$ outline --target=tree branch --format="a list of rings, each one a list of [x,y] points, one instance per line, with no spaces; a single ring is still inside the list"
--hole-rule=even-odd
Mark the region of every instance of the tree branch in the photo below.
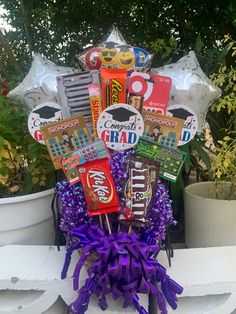
[[[29,50],[32,57],[33,51],[33,44],[30,29],[30,24],[28,20],[28,15],[26,9],[25,10],[24,0],[20,0],[20,4],[22,15],[23,22],[26,38],[27,44],[28,42]]]
[[[8,57],[11,64],[12,64],[16,71],[18,75],[22,78],[24,77],[24,74],[22,69],[13,52],[12,51],[10,46],[2,31],[1,32],[1,28],[0,31],[0,43],[4,49]]]

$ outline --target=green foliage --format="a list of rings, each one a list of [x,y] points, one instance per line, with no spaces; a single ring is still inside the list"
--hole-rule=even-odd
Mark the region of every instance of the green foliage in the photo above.
[[[213,61],[214,57],[211,50],[218,47],[218,42],[225,34],[230,33],[233,38],[236,34],[235,26],[236,16],[236,10],[233,0],[219,1],[189,0],[177,0],[173,1],[165,0],[96,0],[92,1],[76,0],[50,0],[36,1],[0,0],[0,4],[8,11],[4,16],[13,29],[5,34],[11,48],[25,72],[29,69],[32,51],[42,53],[49,59],[56,62],[62,62],[69,66],[74,65],[74,57],[78,52],[83,51],[86,46],[100,42],[103,37],[115,22],[128,42],[137,45],[145,45],[150,47],[150,43],[154,43],[153,48],[156,52],[160,49],[164,49],[161,53],[165,58],[169,53],[168,47],[185,51],[192,49],[203,52]],[[1,58],[4,64],[4,72],[15,73],[6,51],[0,49]],[[163,40],[165,44],[163,48]]]
[[[229,190],[233,193],[229,195],[229,199],[235,198],[234,194],[236,190],[236,70],[235,66],[236,46],[236,41],[227,35],[222,42],[226,45],[227,53],[228,51],[226,62],[221,66],[218,72],[212,75],[212,81],[222,89],[222,97],[219,98],[212,107],[212,112],[211,116],[216,117],[211,119],[211,129],[214,140],[214,150],[215,154],[212,160],[210,171],[211,178],[217,182],[220,181],[225,181],[232,182],[233,188]]]
[[[35,192],[52,187],[55,181],[53,167],[46,149],[46,147],[35,142],[28,131],[27,122],[27,115],[19,104],[17,104],[5,97],[0,96],[0,197],[6,197],[14,195],[20,195]]]

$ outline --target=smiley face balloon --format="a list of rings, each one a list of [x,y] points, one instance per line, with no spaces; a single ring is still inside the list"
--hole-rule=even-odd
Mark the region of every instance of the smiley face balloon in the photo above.
[[[152,55],[148,53],[145,49],[128,45],[120,33],[117,28],[113,28],[111,32],[107,38],[102,44],[95,47],[89,48],[86,52],[76,56],[82,68],[86,70],[99,70],[102,68],[118,68],[130,70],[136,70],[141,71],[147,69],[150,65],[152,59]]]
[[[120,68],[122,68],[129,69],[134,67],[135,63],[135,56],[134,52],[133,47],[126,45],[122,45],[118,47],[120,49],[117,55],[117,63]]]
[[[117,58],[118,50],[114,47],[118,44],[114,42],[105,42],[104,45],[104,47],[102,47],[99,53],[99,56],[102,63],[103,64],[107,66],[112,66],[110,65],[116,64],[117,60]]]

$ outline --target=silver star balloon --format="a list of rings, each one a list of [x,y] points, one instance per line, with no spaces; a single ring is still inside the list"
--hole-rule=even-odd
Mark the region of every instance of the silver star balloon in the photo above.
[[[30,111],[38,105],[48,101],[50,102],[59,103],[59,98],[57,90],[57,84],[56,77],[63,74],[73,73],[75,70],[68,67],[58,66],[52,62],[43,57],[39,54],[34,54],[33,61],[31,67],[28,73],[21,83],[14,89],[9,93],[9,97],[13,99],[17,99],[22,102],[26,105],[28,111]]]
[[[188,107],[192,109],[196,115],[198,120],[198,132],[202,132],[205,122],[206,115],[209,107],[217,98],[221,96],[221,90],[211,82],[209,78],[205,74],[202,70],[196,57],[194,51],[190,51],[188,55],[185,56],[179,60],[175,63],[170,64],[160,68],[152,68],[151,72],[164,76],[169,76],[172,80],[172,86],[168,106],[175,105],[183,105]]]

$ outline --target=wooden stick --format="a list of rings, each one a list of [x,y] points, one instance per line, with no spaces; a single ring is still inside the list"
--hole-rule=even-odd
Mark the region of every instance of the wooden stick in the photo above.
[[[101,214],[97,216],[99,216],[99,219],[100,227],[103,228],[102,223],[102,215]]]
[[[130,225],[128,231],[129,235],[132,231],[132,225]]]
[[[110,235],[111,233],[111,229],[109,219],[107,214],[105,214],[106,221],[109,233]]]

